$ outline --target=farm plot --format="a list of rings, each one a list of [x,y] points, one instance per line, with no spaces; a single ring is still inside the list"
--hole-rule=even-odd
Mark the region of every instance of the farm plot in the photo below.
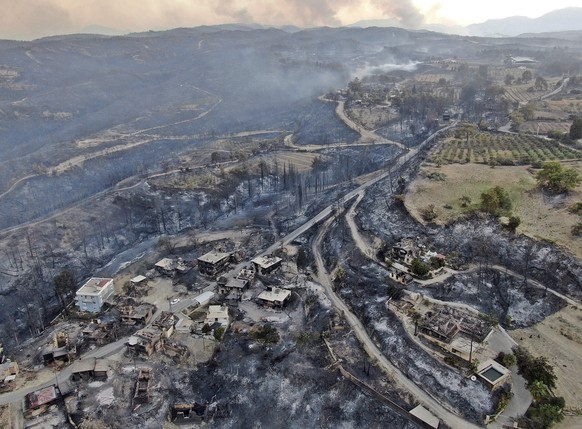
[[[292,165],[295,170],[299,172],[309,171],[312,169],[313,161],[316,158],[320,156],[320,154],[311,152],[309,153],[285,152],[278,152],[267,156],[263,158],[267,163],[271,164],[278,163],[281,169],[283,165]]]
[[[427,83],[437,83],[443,79],[447,81],[447,82],[453,79],[454,75],[450,73],[431,73],[429,74],[421,74],[414,77],[415,80],[420,82]]]
[[[528,121],[521,124],[519,128],[520,132],[539,134],[546,135],[552,131],[559,131],[563,133],[569,132],[570,126],[572,124],[565,122],[557,122],[535,121]]]
[[[444,141],[435,148],[430,157],[431,161],[437,163],[487,163],[507,165],[523,165],[541,161],[554,160],[577,159],[582,158],[582,151],[567,147],[548,140],[531,135],[514,135],[483,133],[479,133],[469,138],[451,138]]]
[[[530,86],[506,86],[505,89],[506,91],[505,96],[511,101],[515,101],[524,104],[532,100],[539,99],[541,95],[535,92],[528,92],[527,89]]]

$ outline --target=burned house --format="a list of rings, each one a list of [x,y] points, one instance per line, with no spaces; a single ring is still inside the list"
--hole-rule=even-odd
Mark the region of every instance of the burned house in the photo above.
[[[392,248],[390,255],[393,261],[402,263],[406,265],[410,265],[414,259],[419,258],[421,254],[421,249],[416,243],[413,239],[408,238],[404,238],[394,246]]]
[[[50,405],[57,401],[61,395],[57,386],[49,386],[30,393],[25,398],[25,410],[26,408],[25,416],[29,417],[32,415],[37,415],[47,410]]]
[[[130,284],[135,287],[143,287],[147,286],[148,281],[147,277],[146,277],[142,275],[138,275],[130,279]]]
[[[268,275],[281,267],[282,263],[282,259],[278,257],[274,256],[259,256],[251,260],[254,267],[256,273],[260,275]]]
[[[108,379],[109,366],[109,362],[103,359],[91,358],[85,358],[75,364],[72,370],[71,378],[73,381],[90,380],[104,381]]]
[[[46,366],[55,362],[70,363],[77,353],[76,345],[72,344],[69,340],[68,334],[64,332],[56,332],[53,338],[53,343],[48,346],[43,353],[43,361]]]
[[[137,297],[144,296],[148,295],[148,278],[142,275],[138,275],[130,279],[129,286],[127,289],[127,296]]]
[[[128,340],[126,344],[129,353],[134,356],[141,355],[151,356],[155,352],[158,345],[162,338],[162,334],[159,330],[150,328],[144,328],[134,333]]]
[[[174,362],[179,363],[183,362],[189,357],[190,353],[189,349],[185,345],[172,341],[166,340],[162,340],[161,345],[161,352],[165,355],[173,360]]]
[[[87,326],[82,329],[81,333],[83,340],[91,344],[99,345],[99,346],[107,344],[113,340],[116,336],[116,327],[101,323],[99,320],[92,320]]]
[[[391,279],[403,284],[403,285],[407,285],[410,284],[413,280],[413,278],[409,273],[395,269],[396,268],[391,268],[388,272],[388,277]]]
[[[227,295],[232,296],[235,300],[240,300],[245,291],[249,286],[249,281],[245,279],[235,278],[229,278],[225,283],[218,282],[218,292],[223,295]]]
[[[171,276],[175,275],[174,274],[174,262],[172,259],[168,258],[163,258],[155,264],[155,267],[157,271],[161,274]]]
[[[291,291],[286,289],[277,288],[273,288],[264,291],[259,294],[257,298],[262,304],[273,307],[277,307],[281,308],[287,303],[291,296]]]
[[[164,337],[169,338],[173,333],[176,320],[176,316],[173,313],[164,311],[158,317],[152,324],[152,326],[158,328],[161,332]]]
[[[213,277],[226,270],[229,264],[231,255],[227,253],[215,251],[214,250],[205,254],[198,258],[198,267],[199,273],[205,275]]]
[[[14,382],[19,373],[19,367],[17,362],[7,361],[0,365],[0,385],[8,385]]]
[[[177,404],[170,406],[169,418],[172,423],[179,424],[199,423],[206,420],[208,408],[207,404],[202,404],[194,402],[191,404]]]
[[[145,325],[149,322],[152,317],[153,306],[148,304],[143,304],[136,307],[130,305],[121,307],[120,310],[121,319],[121,323],[127,325]]]
[[[490,324],[476,316],[466,312],[448,307],[443,307],[419,326],[419,330],[423,337],[444,350],[467,361],[471,361],[474,354],[483,348],[483,344],[489,336],[492,331]]]
[[[133,398],[133,404],[143,404],[149,402],[151,377],[152,373],[152,368],[140,368],[137,376],[135,390]]]

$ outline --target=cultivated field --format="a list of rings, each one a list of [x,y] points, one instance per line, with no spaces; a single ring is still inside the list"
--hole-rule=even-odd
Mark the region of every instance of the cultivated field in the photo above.
[[[535,121],[527,121],[520,125],[519,130],[521,132],[545,135],[552,131],[559,131],[563,133],[568,133],[570,128],[571,124],[570,122],[557,122]]]
[[[312,169],[313,158],[314,159],[320,156],[320,154],[311,152],[309,153],[287,152],[277,152],[264,157],[263,158],[268,164],[274,165],[275,161],[278,163],[280,169],[282,169],[284,165],[292,165],[296,171],[300,172],[309,171]]]
[[[467,138],[459,134],[459,138],[450,138],[441,143],[431,154],[431,161],[446,163],[488,163],[492,161],[502,164],[528,164],[538,161],[573,159],[582,159],[582,152],[536,136],[530,135],[497,134],[487,133],[478,133]]]
[[[568,207],[578,201],[582,201],[582,187],[578,187],[575,191],[566,196],[549,197],[544,195],[537,189],[534,177],[525,166],[500,167],[492,168],[485,165],[468,164],[464,165],[445,165],[440,168],[424,165],[419,176],[410,186],[406,198],[406,206],[414,217],[421,220],[420,211],[432,203],[437,214],[436,223],[443,224],[452,221],[462,214],[478,206],[481,193],[495,186],[501,186],[508,191],[513,203],[513,213],[521,218],[522,222],[517,231],[541,239],[551,240],[564,247],[579,258],[582,258],[582,239],[571,236],[571,229],[579,220],[579,216],[569,213]],[[472,199],[468,207],[462,207],[460,199],[463,195]],[[568,166],[575,166],[582,174],[582,163],[568,163]],[[428,179],[430,173],[440,175],[443,180]]]

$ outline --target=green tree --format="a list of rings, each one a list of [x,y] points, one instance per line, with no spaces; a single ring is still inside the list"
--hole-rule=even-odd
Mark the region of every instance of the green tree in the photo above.
[[[542,169],[536,174],[536,178],[538,185],[559,193],[571,191],[577,186],[582,183],[582,178],[578,172],[573,168],[565,168],[557,161],[553,161],[549,162],[545,162],[542,166]]]
[[[548,395],[548,391],[547,387],[542,381],[538,380],[534,380],[528,387],[533,398],[535,402],[540,402],[544,397]]]
[[[522,80],[525,82],[529,82],[533,77],[532,72],[529,70],[525,70],[522,74]]]
[[[222,337],[225,331],[225,328],[221,326],[221,327],[216,328],[214,331],[214,337],[216,340],[220,340]]]
[[[411,269],[413,273],[419,276],[424,276],[428,274],[430,270],[430,269],[429,265],[425,264],[420,258],[415,258],[411,263]]]
[[[480,207],[482,211],[492,214],[497,216],[503,213],[511,210],[512,204],[511,200],[507,191],[503,187],[497,186],[481,194],[481,202]]]
[[[509,220],[507,227],[512,231],[515,232],[517,228],[521,223],[521,220],[519,216],[511,216],[510,215]]]
[[[211,331],[211,327],[210,326],[208,323],[205,323],[201,330],[203,332],[201,333],[207,334]]]
[[[563,420],[563,416],[562,409],[558,406],[547,403],[537,407],[533,407],[531,414],[534,421],[538,423],[536,427],[545,428],[551,428],[554,422],[558,422]]]
[[[582,117],[579,117],[575,118],[570,128],[569,135],[570,133],[570,138],[573,140],[577,140],[582,138]]]

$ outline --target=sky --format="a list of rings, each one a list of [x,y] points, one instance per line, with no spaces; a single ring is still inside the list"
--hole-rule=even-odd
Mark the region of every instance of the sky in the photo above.
[[[407,28],[418,28],[424,24],[466,25],[485,21],[489,19],[517,15],[537,17],[552,10],[573,6],[580,7],[580,0],[555,0],[548,2],[525,0],[493,0],[481,1],[459,0],[0,0],[0,38],[28,40],[49,35],[76,33],[93,24],[126,32],[131,32],[228,23],[257,23],[278,26],[290,24],[303,27],[348,25],[363,19],[395,19]]]

